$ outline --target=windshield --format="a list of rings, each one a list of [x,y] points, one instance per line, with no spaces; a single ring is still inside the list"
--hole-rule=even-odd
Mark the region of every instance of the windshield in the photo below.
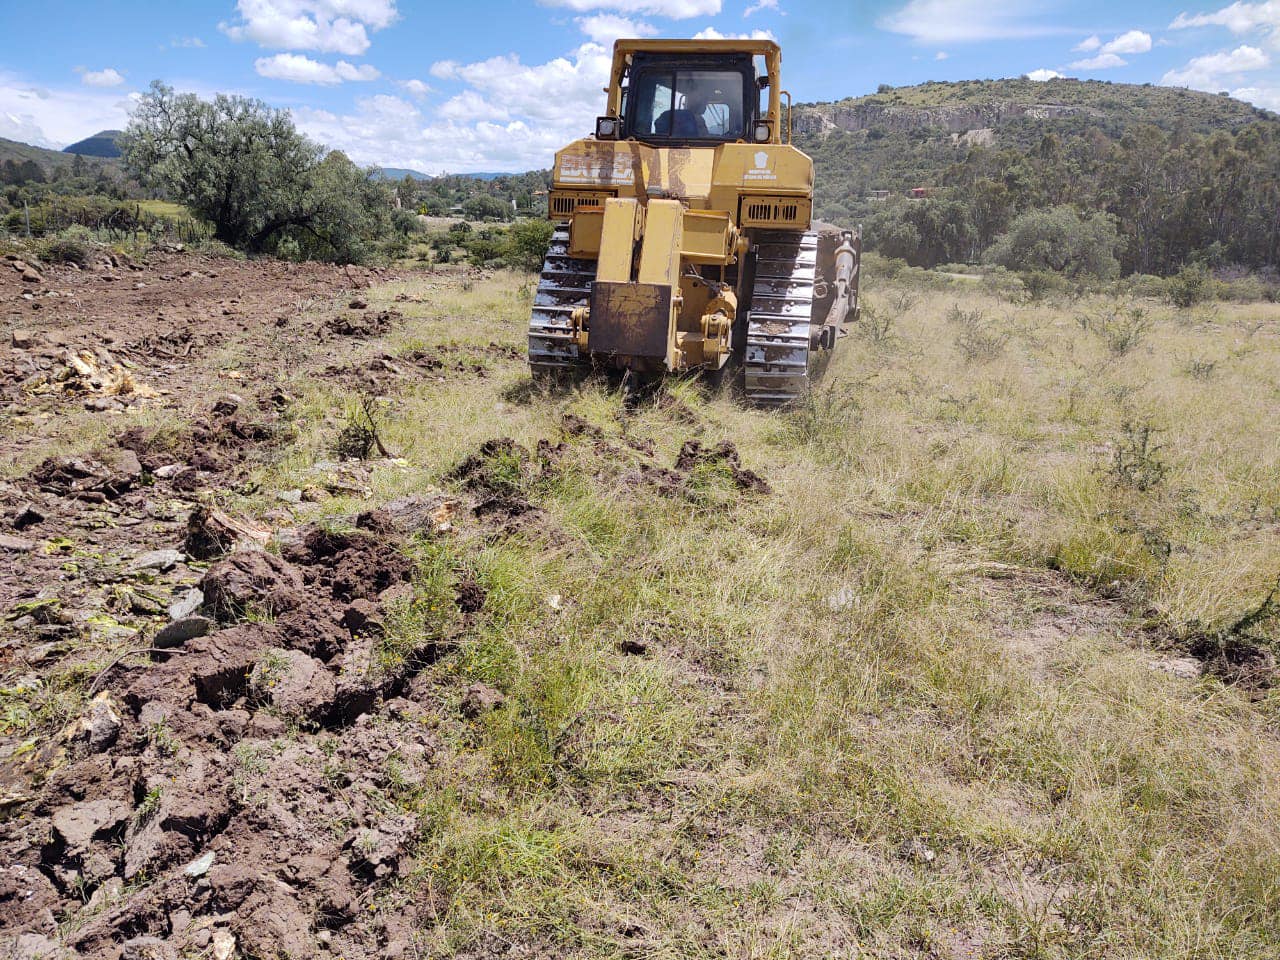
[[[743,105],[744,91],[744,74],[738,71],[709,69],[669,69],[655,66],[642,71],[633,81],[627,96],[633,111],[628,135],[645,138],[738,140],[742,138],[745,125]]]

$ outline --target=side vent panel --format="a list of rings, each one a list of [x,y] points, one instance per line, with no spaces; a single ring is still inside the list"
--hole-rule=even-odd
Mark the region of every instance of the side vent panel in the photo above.
[[[742,202],[741,227],[791,227],[807,229],[810,223],[811,213],[811,200],[791,197],[743,197]]]
[[[569,220],[572,215],[579,210],[603,211],[605,200],[615,195],[614,193],[599,191],[553,191],[550,196],[549,210],[552,221],[563,222]]]

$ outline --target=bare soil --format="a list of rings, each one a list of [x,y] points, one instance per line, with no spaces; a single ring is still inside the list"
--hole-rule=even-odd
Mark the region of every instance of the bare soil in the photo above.
[[[133,956],[222,955],[232,941],[241,955],[309,957],[324,949],[346,957],[396,955],[424,902],[394,918],[368,920],[367,903],[411,867],[405,852],[419,825],[378,799],[413,787],[414,771],[435,759],[432,709],[414,700],[412,668],[433,653],[426,644],[385,663],[378,654],[387,610],[411,600],[411,564],[400,546],[431,505],[401,504],[399,513],[368,512],[339,532],[313,525],[275,531],[278,553],[261,549],[269,531],[211,508],[209,493],[237,488],[256,465],[284,450],[292,437],[286,376],[368,367],[360,340],[392,331],[400,314],[368,311],[355,294],[386,275],[377,270],[170,255],[139,263],[104,259],[88,268],[0,265],[0,307],[9,322],[0,356],[0,396],[6,424],[0,451],[9,478],[0,482],[0,612],[0,670],[13,690],[82,684],[92,698],[72,724],[49,735],[0,739],[0,953],[27,956]],[[87,453],[53,429],[78,424],[96,441]],[[472,612],[484,604],[484,591],[472,583],[459,590],[458,606]]]

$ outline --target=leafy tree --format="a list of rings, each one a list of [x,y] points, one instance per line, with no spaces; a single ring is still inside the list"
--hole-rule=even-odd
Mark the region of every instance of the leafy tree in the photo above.
[[[1088,276],[1100,279],[1114,279],[1119,273],[1119,263],[1115,255],[1119,240],[1113,220],[1103,213],[1082,217],[1074,207],[1064,205],[1043,209],[1031,210],[1021,214],[987,252],[986,259],[1014,271],[1053,271],[1075,277]]]
[[[546,256],[554,228],[550,221],[541,219],[529,219],[515,223],[510,230],[506,260],[515,266],[535,272],[540,269]]]
[[[268,252],[289,241],[284,249],[298,249],[305,255],[344,261],[362,257],[365,242],[386,230],[389,219],[390,196],[386,186],[336,152],[327,154],[297,131],[287,113],[246,97],[218,95],[211,103],[155,82],[135,107],[121,146],[128,169],[146,184],[156,187],[214,225],[217,240],[251,252]]]
[[[469,199],[463,203],[463,211],[468,218],[477,220],[488,219],[510,219],[513,213],[510,203],[496,197],[488,195],[479,195]]]

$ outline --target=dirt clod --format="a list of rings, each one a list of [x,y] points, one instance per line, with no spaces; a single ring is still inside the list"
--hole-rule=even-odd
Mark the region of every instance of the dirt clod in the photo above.
[[[487,592],[479,583],[472,579],[465,579],[458,584],[455,591],[455,602],[459,610],[464,613],[475,613],[480,611],[483,607],[487,598]]]
[[[468,687],[465,692],[460,705],[460,710],[465,717],[472,719],[501,708],[505,705],[506,697],[500,692],[484,683],[476,683]]]
[[[752,471],[742,468],[739,454],[734,444],[730,441],[725,441],[712,448],[705,448],[699,440],[689,440],[684,443],[677,457],[674,467],[677,472],[688,474],[703,466],[713,467],[720,466],[727,469],[733,481],[740,489],[761,494],[771,493],[771,488],[765,479]]]
[[[303,602],[303,579],[295,568],[275,555],[259,550],[243,550],[234,553],[210,567],[199,585],[208,606],[222,619],[232,620],[253,612],[271,615],[294,609]]]

